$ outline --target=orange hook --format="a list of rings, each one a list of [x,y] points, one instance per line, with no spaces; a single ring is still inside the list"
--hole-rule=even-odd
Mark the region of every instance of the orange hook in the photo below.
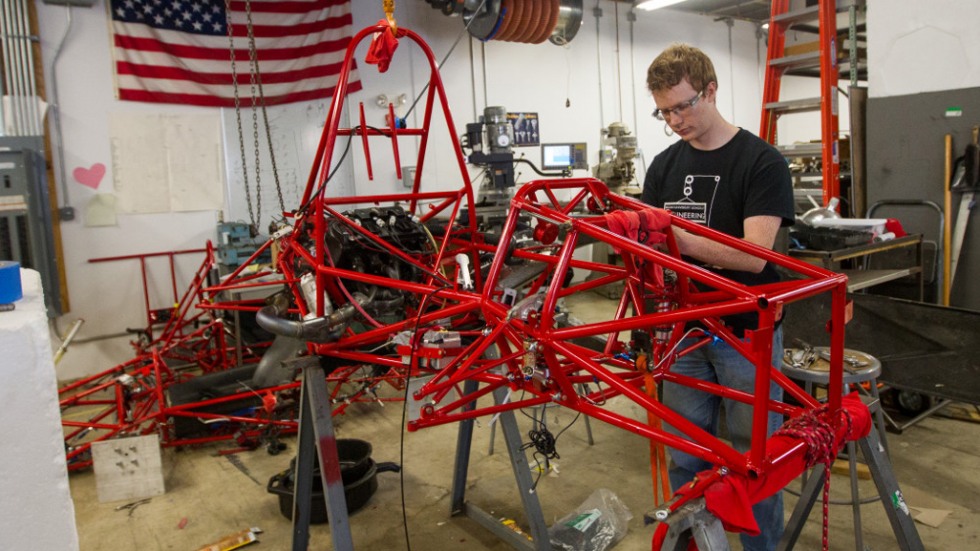
[[[394,14],[394,0],[383,0],[385,15],[391,29],[392,34],[395,35],[397,34],[397,24],[393,14]]]

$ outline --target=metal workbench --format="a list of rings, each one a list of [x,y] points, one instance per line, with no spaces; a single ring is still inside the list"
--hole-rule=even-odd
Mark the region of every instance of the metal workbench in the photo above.
[[[854,301],[853,317],[846,330],[846,347],[871,354],[882,363],[882,372],[877,381],[890,387],[931,397],[936,403],[904,424],[892,423],[895,428],[902,430],[955,401],[980,407],[980,360],[975,352],[980,342],[980,312],[881,296],[852,294],[848,296]],[[793,305],[786,317],[784,337],[788,347],[797,338],[815,346],[827,344],[822,325],[829,317],[829,305],[817,300],[810,300]]]

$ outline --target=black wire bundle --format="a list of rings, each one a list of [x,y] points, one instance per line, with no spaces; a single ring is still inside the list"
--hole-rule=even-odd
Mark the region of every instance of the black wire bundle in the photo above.
[[[561,459],[555,448],[556,443],[556,439],[542,422],[539,429],[533,429],[528,432],[528,436],[531,441],[522,445],[522,451],[534,447],[535,449],[534,456],[542,455],[545,460],[556,459]]]
[[[540,466],[543,462],[543,468],[538,468],[538,473],[532,486],[532,491],[536,488],[543,472],[550,470],[550,460],[560,459],[556,446],[558,438],[576,422],[581,415],[581,412],[577,413],[574,419],[554,436],[547,427],[543,417],[541,421],[521,410],[522,414],[532,419],[533,427],[528,433],[529,442],[525,443],[520,447],[522,451],[534,448],[533,456]]]

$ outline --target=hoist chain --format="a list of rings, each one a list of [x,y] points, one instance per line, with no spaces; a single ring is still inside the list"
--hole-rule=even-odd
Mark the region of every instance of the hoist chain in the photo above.
[[[255,142],[256,165],[257,169],[256,177],[257,185],[259,180],[258,167],[258,157],[259,153],[257,124],[254,106],[256,100],[255,87],[258,91],[257,99],[262,112],[263,122],[274,180],[279,204],[280,212],[285,212],[284,200],[280,183],[271,133],[271,128],[269,122],[259,64],[257,58],[257,49],[255,45],[254,28],[252,20],[250,0],[246,0],[247,27],[249,43],[252,74],[253,112],[253,135]]]
[[[230,46],[236,117],[246,194],[250,219],[253,229],[257,231],[261,216],[261,175],[258,118],[258,108],[262,110],[263,121],[280,210],[285,213],[285,207],[272,140],[271,129],[265,103],[255,41],[250,0],[245,1],[246,24],[249,52],[253,144],[255,160],[256,212],[253,211],[244,147],[244,139],[241,120],[240,99],[237,77],[232,25],[230,19],[230,0],[225,0],[226,9],[229,14],[228,31]]]
[[[253,148],[254,152],[257,213],[257,220],[252,223],[257,228],[261,219],[261,185],[260,154],[258,128],[257,107],[258,100],[257,95],[257,54],[255,49],[251,15],[251,2],[246,0],[245,5],[249,46],[250,85],[253,140]]]
[[[229,46],[231,65],[231,72],[234,94],[234,102],[241,160],[248,212],[252,228],[256,230],[258,226],[256,217],[253,209],[248,178],[248,170],[247,166],[241,117],[240,98],[238,83],[236,58],[233,31],[233,27],[231,17],[231,0],[225,0],[227,34],[229,39]]]
[[[274,180],[279,204],[280,212],[285,212],[285,207],[272,140],[271,129],[269,122],[259,64],[257,58],[257,50],[255,42],[250,6],[251,2],[247,0],[246,4],[247,24],[251,62],[252,66],[253,104],[255,103],[255,87],[258,91],[257,98],[262,112],[263,122]],[[253,106],[253,133],[256,146],[256,160],[259,154],[257,123]],[[256,178],[257,182],[259,177],[257,172]]]

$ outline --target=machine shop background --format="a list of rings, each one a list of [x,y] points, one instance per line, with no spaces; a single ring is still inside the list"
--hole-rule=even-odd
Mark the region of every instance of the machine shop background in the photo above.
[[[586,3],[578,35],[565,47],[477,41],[465,34],[441,68],[458,135],[468,122],[476,122],[486,106],[499,105],[511,111],[537,111],[541,121],[541,142],[587,142],[590,166],[597,164],[601,130],[614,122],[624,122],[636,136],[641,153],[636,162],[640,179],[653,156],[675,139],[664,134],[662,122],[651,119],[652,100],[645,88],[645,69],[651,59],[670,42],[685,41],[700,46],[715,60],[723,99],[719,108],[730,121],[757,132],[766,42],[754,24],[736,20],[731,27],[709,17],[668,10],[637,13],[635,22],[628,21],[628,4],[604,0]],[[66,173],[101,162],[108,168],[97,189],[69,182],[69,200],[79,214],[73,221],[60,222],[71,309],[61,325],[79,317],[87,321],[72,351],[58,366],[59,379],[72,379],[96,372],[130,352],[126,337],[89,341],[141,325],[144,315],[137,263],[90,264],[89,258],[200,248],[207,239],[215,240],[215,225],[221,216],[230,221],[246,219],[235,132],[233,109],[221,110],[224,131],[226,211],[118,214],[116,226],[87,227],[83,207],[97,194],[112,194],[113,179],[108,116],[121,113],[192,115],[196,113],[214,114],[213,109],[120,102],[114,98],[104,4],[71,10],[72,24],[55,67],[55,48],[67,28],[66,7],[37,2],[45,74],[62,82],[59,101]],[[960,0],[929,2],[871,0],[867,5],[869,67],[869,92],[870,99],[980,86],[980,39],[965,27],[976,17],[964,17],[964,11],[980,12],[980,5]],[[394,99],[404,94],[407,101],[395,108],[401,117],[421,91],[423,68],[409,48],[397,53],[390,69],[404,85],[396,91],[378,84],[374,67],[360,65],[363,90],[353,95],[353,103],[364,101],[368,123],[382,124],[385,111],[374,103],[381,94]],[[280,164],[280,173],[291,171],[304,183],[326,107],[322,101],[269,111],[272,118],[299,135],[295,167]],[[398,23],[419,32],[432,46],[438,59],[444,59],[463,29],[461,17],[445,17],[424,3],[401,1],[398,6]],[[374,159],[374,180],[368,180],[362,159],[347,158],[335,182],[338,193],[387,193],[402,185],[385,159]],[[441,173],[454,170],[448,136],[436,132],[429,149],[428,178],[437,182]],[[798,116],[779,127],[784,143],[819,138],[818,114]],[[915,186],[941,194],[943,145],[926,141],[914,147],[921,158],[930,157],[938,171],[929,182]],[[353,28],[360,28],[384,17],[380,2],[352,1]],[[786,77],[784,97],[810,95],[812,83],[804,77]],[[169,276],[163,264],[149,266],[151,287],[165,287]],[[199,262],[196,257],[178,258],[178,277],[189,274]],[[965,250],[962,282],[974,279],[977,268]],[[966,144],[973,113],[966,112],[959,120],[965,129],[957,143]],[[954,306],[980,309],[980,298],[972,294]],[[515,148],[537,164],[540,160],[538,148]],[[842,132],[847,132],[848,112],[842,102],[840,117]],[[876,189],[872,178],[868,196],[880,198],[891,194]],[[538,177],[526,169],[517,179],[521,183]],[[965,242],[979,238],[975,224]],[[267,190],[274,188],[268,172],[263,177]],[[273,201],[267,201],[266,213],[274,211]],[[875,151],[869,151],[869,163],[874,163]]]

